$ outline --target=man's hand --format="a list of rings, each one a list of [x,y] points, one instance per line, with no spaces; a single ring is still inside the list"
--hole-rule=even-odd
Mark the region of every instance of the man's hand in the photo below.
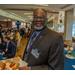
[[[22,66],[24,67],[19,67],[19,70],[29,70],[29,67],[27,66]]]

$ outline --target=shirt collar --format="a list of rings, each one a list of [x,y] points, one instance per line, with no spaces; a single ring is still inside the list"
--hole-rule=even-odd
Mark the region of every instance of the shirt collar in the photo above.
[[[10,40],[6,43],[9,44]]]
[[[7,43],[9,43],[11,41],[9,40]]]
[[[10,41],[10,40],[7,42],[7,49]]]

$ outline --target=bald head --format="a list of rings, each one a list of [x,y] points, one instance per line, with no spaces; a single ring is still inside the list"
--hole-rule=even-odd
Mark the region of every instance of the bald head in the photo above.
[[[44,11],[47,16],[47,12],[43,9],[39,8],[35,10],[34,13],[37,11]]]

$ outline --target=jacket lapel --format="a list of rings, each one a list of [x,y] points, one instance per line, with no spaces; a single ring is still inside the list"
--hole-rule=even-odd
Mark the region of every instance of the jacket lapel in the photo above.
[[[44,37],[46,33],[46,29],[45,29],[43,30],[42,30],[33,43],[32,46],[37,47],[38,45]]]
[[[47,27],[45,27],[36,38],[32,45],[31,46],[29,50],[27,60],[29,59],[31,55],[31,51],[32,47],[35,47],[36,48],[43,39],[46,34],[47,30]]]

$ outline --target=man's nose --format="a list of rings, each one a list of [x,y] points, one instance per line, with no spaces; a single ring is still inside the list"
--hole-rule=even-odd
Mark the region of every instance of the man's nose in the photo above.
[[[37,21],[40,21],[40,18],[38,16]]]

